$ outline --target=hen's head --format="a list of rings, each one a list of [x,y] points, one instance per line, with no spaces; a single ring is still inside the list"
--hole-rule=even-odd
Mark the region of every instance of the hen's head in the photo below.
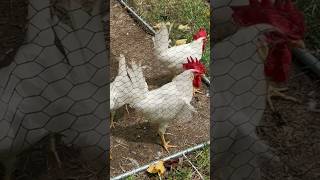
[[[203,42],[202,51],[206,50],[205,49],[207,38],[207,33],[205,29],[206,28],[200,28],[197,33],[193,35],[193,40],[197,40],[201,38],[203,39]]]
[[[242,26],[248,26],[260,24],[268,24],[276,28],[273,31],[264,33],[266,42],[267,42],[270,48],[265,65],[265,75],[278,82],[287,81],[291,62],[291,55],[290,48],[297,47],[303,48],[304,46],[303,40],[305,32],[305,26],[303,14],[296,8],[294,6],[291,0],[276,0],[273,4],[271,0],[249,0],[250,4],[245,6],[235,6],[231,7],[234,12],[232,16],[236,23]]]
[[[205,67],[197,58],[193,59],[192,57],[188,58],[187,59],[188,62],[183,64],[183,68],[186,70],[187,70],[191,69],[193,72],[194,73],[193,86],[197,88],[200,88],[201,84],[201,76],[206,72]]]

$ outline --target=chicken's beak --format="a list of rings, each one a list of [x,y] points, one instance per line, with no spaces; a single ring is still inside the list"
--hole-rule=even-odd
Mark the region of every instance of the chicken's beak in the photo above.
[[[206,88],[210,88],[210,81],[208,77],[204,74],[202,74],[201,79],[203,83],[208,87]]]

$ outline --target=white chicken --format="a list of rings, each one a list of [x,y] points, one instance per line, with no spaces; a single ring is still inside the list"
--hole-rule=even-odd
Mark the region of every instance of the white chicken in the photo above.
[[[204,51],[207,38],[207,34],[204,28],[200,28],[198,32],[193,36],[193,41],[187,44],[180,45],[178,46],[174,46],[169,48],[169,32],[165,23],[159,23],[159,30],[153,38],[154,48],[154,54],[158,60],[166,66],[170,70],[173,75],[177,75],[183,71],[183,63],[186,63],[188,57],[192,57],[197,59],[201,59]],[[205,82],[209,80],[203,81]]]
[[[111,117],[110,119],[111,123],[110,127],[114,127],[115,125],[114,120],[115,114],[117,109],[129,103],[130,101],[130,96],[132,88],[130,79],[129,78],[127,74],[127,68],[126,61],[124,55],[120,54],[120,58],[117,58],[119,63],[118,73],[116,77],[112,83],[110,85],[110,107]]]
[[[195,77],[201,76],[204,72],[204,66],[197,60],[192,60],[185,64],[184,65],[185,71],[178,75],[170,82],[157,89],[149,91],[148,86],[146,82],[142,72],[141,67],[132,62],[132,68],[128,68],[128,73],[133,84],[134,93],[132,93],[132,102],[129,103],[131,107],[139,111],[149,120],[159,126],[158,131],[164,148],[168,152],[168,148],[175,147],[165,140],[164,134],[169,123],[176,119],[185,119],[191,116],[195,109],[190,103],[192,99],[193,95],[193,86],[198,83],[193,82],[201,80],[201,79]]]
[[[295,34],[286,32],[301,30],[304,26],[296,23],[301,22],[301,18],[291,4],[287,4],[285,7],[291,7],[284,11],[279,8],[276,2],[275,5],[268,0],[254,1],[248,1],[249,5],[245,6],[232,6],[233,14],[226,17],[231,17],[240,24],[245,26],[230,36],[225,38],[220,42],[216,42],[212,50],[215,57],[211,71],[213,71],[215,88],[213,93],[214,105],[213,111],[214,123],[211,129],[213,136],[213,143],[212,154],[215,158],[213,162],[214,166],[213,171],[215,178],[223,180],[238,179],[252,179],[257,180],[261,179],[261,159],[279,163],[279,158],[273,153],[273,149],[264,141],[259,138],[257,134],[257,126],[262,125],[262,121],[266,107],[267,101],[271,106],[270,99],[271,96],[281,96],[289,100],[296,101],[292,98],[288,98],[274,88],[270,88],[270,83],[274,77],[283,77],[288,78],[287,73],[290,69],[290,50],[291,38],[288,38],[289,42],[285,42],[280,38],[276,39],[277,35],[270,38],[270,33],[280,32],[284,35]],[[270,74],[266,73],[271,64],[276,69],[281,71],[274,71]],[[238,4],[239,1],[226,2],[221,0],[218,4],[227,3],[226,6],[231,3]],[[295,21],[286,18],[291,17],[295,17]],[[290,1],[282,1],[285,3],[290,3]],[[302,40],[303,36],[298,38]],[[226,11],[224,15],[230,11]],[[225,17],[221,15],[221,19]]]

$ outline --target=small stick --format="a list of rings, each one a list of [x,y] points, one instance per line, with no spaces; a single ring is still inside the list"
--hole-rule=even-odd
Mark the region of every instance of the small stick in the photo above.
[[[184,153],[183,155],[192,167],[199,175],[202,180],[204,180],[203,176],[201,174],[198,170],[188,158]]]

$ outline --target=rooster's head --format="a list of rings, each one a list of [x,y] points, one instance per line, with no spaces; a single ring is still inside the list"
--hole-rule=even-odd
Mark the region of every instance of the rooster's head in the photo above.
[[[197,40],[201,38],[203,39],[203,42],[202,51],[206,50],[205,49],[206,44],[207,40],[207,33],[205,29],[206,28],[200,28],[197,33],[193,35],[193,40]]]
[[[235,6],[231,7],[234,11],[232,16],[235,22],[241,26],[250,26],[260,24],[268,24],[274,27],[275,30],[264,33],[265,39],[269,48],[265,63],[265,73],[267,77],[271,77],[275,81],[280,82],[287,81],[291,62],[291,53],[290,49],[295,47],[304,48],[303,40],[305,31],[305,26],[303,14],[295,7],[291,0],[275,0],[274,3],[270,0],[249,0],[250,4],[243,6]]]
[[[205,72],[206,71],[205,67],[197,58],[193,59],[191,56],[190,58],[187,58],[187,60],[188,62],[183,64],[183,68],[186,70],[190,70],[189,69],[193,70],[194,76],[193,84],[195,88],[200,88],[201,84],[201,77]]]

